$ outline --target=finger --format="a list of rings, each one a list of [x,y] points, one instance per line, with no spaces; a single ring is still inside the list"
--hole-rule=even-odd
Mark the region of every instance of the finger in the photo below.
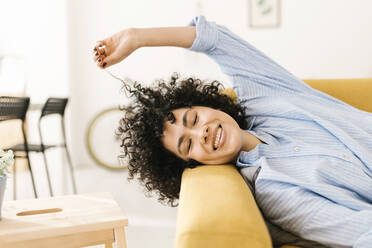
[[[95,45],[94,50],[93,48],[93,53],[96,54],[98,53],[99,56],[101,54],[101,50],[99,45]]]
[[[101,55],[97,52],[99,51],[94,51],[93,58],[94,61],[97,61],[100,56]]]
[[[100,46],[102,47],[98,47],[98,50],[100,55],[106,55],[105,46]]]
[[[105,57],[102,55],[98,57],[97,61],[98,63],[102,63]]]
[[[99,68],[103,69],[102,63],[103,65],[103,60],[99,61],[97,59],[96,64]]]
[[[113,64],[111,59],[109,58],[111,57],[107,57],[102,60],[100,61],[97,61],[97,65],[102,69],[103,69],[107,68]]]
[[[98,45],[96,49],[97,50],[95,54],[94,55],[94,61],[96,61],[100,59],[102,60],[103,59],[107,56],[106,54],[105,47],[100,46]]]
[[[96,61],[97,66],[101,68],[102,70],[102,68],[106,68],[107,67],[107,63],[106,61],[107,57],[103,55],[101,55]]]
[[[101,41],[97,41],[95,47],[94,45],[93,53],[97,53],[98,52],[100,54],[102,50],[102,48],[106,46],[106,42],[103,40],[99,40]]]
[[[95,44],[97,45],[94,45],[93,52],[94,53],[98,52],[98,48],[99,44]]]
[[[119,62],[119,59],[116,57],[112,55],[108,56],[106,56],[100,64],[102,67],[103,68],[108,68],[110,66],[115,64]]]
[[[101,62],[105,57],[105,55],[97,55],[99,56],[94,56],[93,60],[95,61],[93,62],[97,62],[97,61]]]
[[[97,40],[97,45],[100,46],[106,46],[106,41],[104,40],[99,40],[98,42]]]

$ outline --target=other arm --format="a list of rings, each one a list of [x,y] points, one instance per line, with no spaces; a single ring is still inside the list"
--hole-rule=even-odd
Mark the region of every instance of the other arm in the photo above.
[[[372,243],[372,209],[367,209],[358,211],[338,204],[303,188],[295,185],[277,182],[261,181],[256,186],[256,198],[266,218],[283,229],[305,239],[314,241],[321,244],[331,247],[342,247],[365,248],[369,247]],[[264,187],[259,194],[257,187]]]

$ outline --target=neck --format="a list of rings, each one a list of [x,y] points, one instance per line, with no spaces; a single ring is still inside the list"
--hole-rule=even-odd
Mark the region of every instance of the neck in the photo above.
[[[261,144],[265,142],[263,142],[255,136],[248,132],[244,130],[242,130],[242,143],[243,143],[242,147],[242,151],[249,151],[255,148],[258,144]]]

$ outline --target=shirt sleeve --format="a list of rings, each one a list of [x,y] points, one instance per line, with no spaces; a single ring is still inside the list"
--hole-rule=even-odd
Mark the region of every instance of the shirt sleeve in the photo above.
[[[232,80],[233,86],[240,90],[241,86],[250,86],[247,92],[252,91],[261,92],[261,95],[268,95],[280,91],[285,91],[293,94],[297,92],[308,93],[313,89],[254,47],[224,26],[218,25],[214,22],[207,21],[204,16],[197,16],[188,24],[191,26],[196,26],[196,37],[191,47],[187,48],[192,51],[204,53],[218,64],[222,72],[228,75]]]
[[[266,218],[283,229],[307,240],[310,240],[331,247],[343,247],[364,248],[371,247],[372,241],[372,208],[359,211],[348,208],[333,202],[312,192],[295,185],[277,182],[266,183],[264,190],[262,181],[255,186],[261,188],[261,192],[256,199]]]

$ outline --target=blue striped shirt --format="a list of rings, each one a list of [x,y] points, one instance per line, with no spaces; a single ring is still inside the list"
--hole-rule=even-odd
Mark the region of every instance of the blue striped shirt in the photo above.
[[[272,224],[293,235],[330,247],[372,248],[372,114],[355,108],[331,96],[312,88],[225,27],[208,21],[202,15],[194,18],[190,24],[196,26],[196,38],[189,50],[204,53],[218,64],[221,70],[230,77],[239,102],[247,108],[248,119],[251,124],[247,131],[266,143],[258,145],[248,152],[241,151],[235,165],[253,187],[256,201],[266,219]]]

